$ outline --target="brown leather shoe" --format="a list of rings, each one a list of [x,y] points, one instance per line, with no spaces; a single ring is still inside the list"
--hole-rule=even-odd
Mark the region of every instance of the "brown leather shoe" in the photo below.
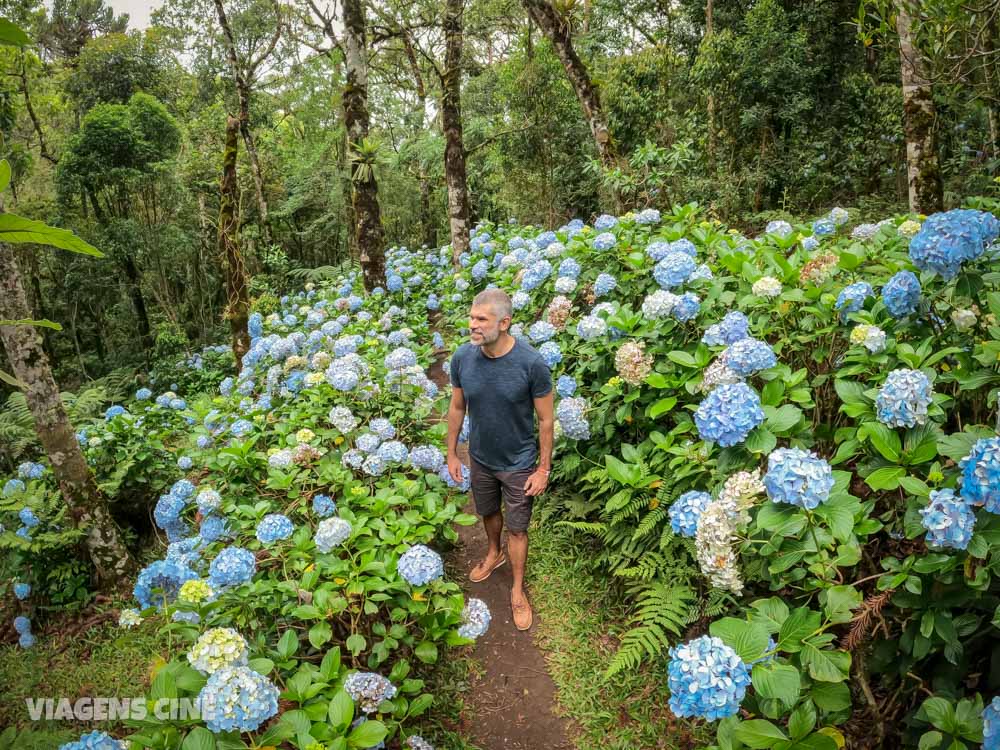
[[[526,595],[525,600],[522,604],[514,604],[512,595],[511,604],[514,624],[517,629],[523,631],[529,630],[533,622],[533,611]]]
[[[475,566],[470,573],[469,578],[471,582],[476,583],[482,582],[489,578],[492,572],[506,563],[506,555],[502,552],[490,567],[486,567],[485,560]]]

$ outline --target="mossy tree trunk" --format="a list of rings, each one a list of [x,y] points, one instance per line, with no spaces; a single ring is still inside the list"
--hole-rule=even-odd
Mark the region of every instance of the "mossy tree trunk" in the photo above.
[[[61,400],[59,391],[35,327],[21,326],[0,326],[0,337],[15,377],[26,386],[25,397],[33,418],[36,432],[45,451],[74,525],[85,532],[85,546],[102,585],[106,588],[113,587],[134,570],[134,562],[88,467]],[[14,253],[7,244],[0,243],[0,319],[19,320],[31,317]]]
[[[935,137],[936,113],[931,84],[926,75],[922,54],[914,43],[913,22],[910,14],[911,0],[896,0],[896,24],[900,47],[902,92],[903,96],[903,124],[906,148],[909,205],[912,212],[927,214],[943,210],[943,190],[940,166]]]
[[[531,19],[551,41],[578,99],[593,136],[599,157],[604,167],[610,169],[616,165],[617,157],[598,90],[592,81],[586,66],[573,46],[571,29],[569,24],[549,0],[522,0]]]
[[[470,202],[467,183],[466,154],[464,146],[461,107],[461,79],[462,69],[464,0],[446,0],[444,21],[445,45],[445,66],[442,83],[442,129],[446,140],[444,165],[448,194],[448,207],[453,267],[459,269],[459,256],[470,249]]]
[[[384,239],[375,170],[369,154],[362,153],[361,144],[369,136],[370,120],[368,105],[368,56],[365,14],[363,0],[344,0],[343,6],[345,77],[346,81],[343,98],[352,188],[352,206],[355,219],[355,238],[365,287],[368,291],[385,284]]]
[[[248,318],[250,305],[244,260],[239,248],[236,235],[238,219],[236,212],[239,201],[236,165],[237,161],[238,142],[241,126],[239,119],[229,116],[227,120],[225,146],[220,191],[220,209],[218,229],[218,251],[223,266],[226,286],[227,303],[223,316],[229,321],[237,371],[241,372],[243,355],[249,350]]]

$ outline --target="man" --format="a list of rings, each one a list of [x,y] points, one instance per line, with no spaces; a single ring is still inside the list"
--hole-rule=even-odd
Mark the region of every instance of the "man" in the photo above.
[[[463,344],[452,357],[450,370],[453,389],[448,416],[447,459],[449,473],[455,481],[462,481],[462,464],[457,455],[458,438],[467,408],[470,422],[469,454],[471,486],[477,513],[482,516],[489,543],[485,558],[470,571],[471,582],[481,582],[510,558],[513,578],[511,601],[514,624],[520,631],[529,629],[534,616],[523,587],[528,545],[527,532],[534,498],[546,489],[550,472],[553,441],[553,398],[550,372],[540,354],[524,340],[509,335],[512,316],[511,298],[500,289],[490,288],[478,294],[471,305],[469,324],[471,343]],[[508,555],[501,551],[501,534],[505,521],[508,529]],[[540,437],[536,442],[534,417],[537,412]],[[501,498],[507,515],[501,514]]]

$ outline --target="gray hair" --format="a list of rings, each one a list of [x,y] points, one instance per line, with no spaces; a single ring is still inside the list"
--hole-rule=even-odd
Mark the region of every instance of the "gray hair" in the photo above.
[[[501,289],[493,287],[484,290],[477,294],[473,301],[472,305],[475,306],[487,305],[491,306],[498,319],[502,319],[506,317],[512,317],[513,310],[510,296]]]

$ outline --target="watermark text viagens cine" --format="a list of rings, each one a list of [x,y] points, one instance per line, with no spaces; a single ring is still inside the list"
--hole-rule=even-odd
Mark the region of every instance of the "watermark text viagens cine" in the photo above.
[[[139,721],[149,718],[168,720],[200,719],[200,712],[195,698],[162,698],[154,700],[139,696],[130,698],[106,697],[83,697],[76,699],[44,697],[40,698],[26,698],[25,702],[29,718],[33,721],[101,721],[134,720]]]

